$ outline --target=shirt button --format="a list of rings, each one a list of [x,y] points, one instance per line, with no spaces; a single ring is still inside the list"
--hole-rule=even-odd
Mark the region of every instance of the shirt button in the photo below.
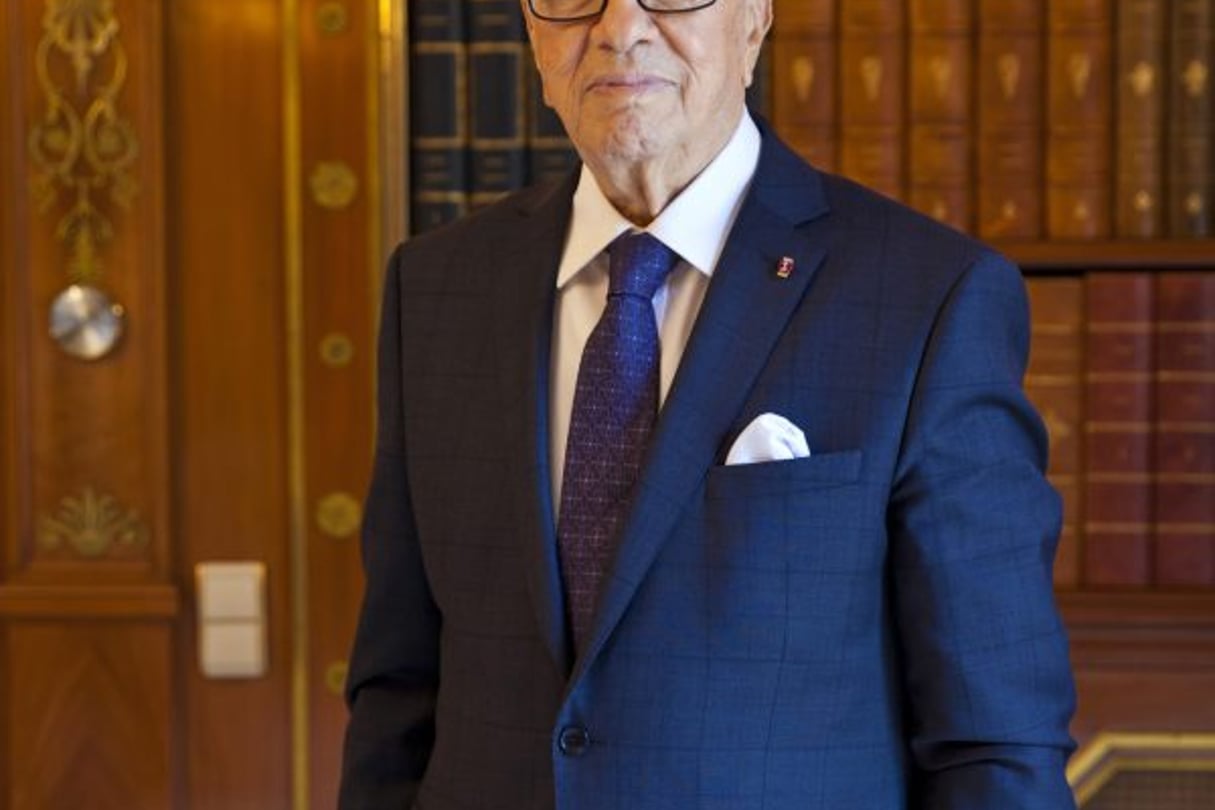
[[[564,755],[572,757],[579,757],[585,754],[589,748],[591,743],[590,735],[585,728],[574,726],[563,728],[558,737],[558,744],[561,751]]]

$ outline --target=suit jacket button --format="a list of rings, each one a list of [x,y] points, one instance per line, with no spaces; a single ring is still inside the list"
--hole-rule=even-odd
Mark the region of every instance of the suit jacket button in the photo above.
[[[561,751],[564,755],[572,757],[579,757],[585,754],[589,748],[591,743],[590,735],[584,727],[570,726],[562,729],[558,738],[558,744]]]

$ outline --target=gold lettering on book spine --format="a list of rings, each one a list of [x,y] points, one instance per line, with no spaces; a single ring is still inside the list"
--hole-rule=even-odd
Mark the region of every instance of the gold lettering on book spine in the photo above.
[[[1128,74],[1128,78],[1132,91],[1136,97],[1144,98],[1152,94],[1155,84],[1155,70],[1151,64],[1141,61],[1134,66]]]
[[[999,56],[997,60],[997,68],[999,76],[1001,90],[1006,100],[1013,100],[1017,94],[1021,72],[1021,62],[1019,56],[1014,53],[1006,53]]]
[[[29,132],[29,148],[34,171],[31,189],[39,209],[45,214],[64,198],[66,211],[57,224],[55,237],[70,249],[67,272],[74,283],[92,283],[102,274],[98,248],[114,236],[111,221],[100,208],[96,196],[108,189],[110,199],[125,210],[138,189],[130,171],[139,150],[132,124],[119,114],[117,102],[126,80],[127,58],[118,37],[119,27],[111,0],[48,0],[42,23],[44,31],[35,55],[36,75],[45,100],[45,113]]]
[[[882,60],[877,57],[867,57],[861,60],[860,67],[861,76],[868,99],[872,101],[876,100],[880,94],[883,71]]]
[[[791,77],[796,98],[801,103],[807,103],[810,99],[814,84],[815,76],[815,67],[811,57],[799,56],[791,64]]]
[[[1086,96],[1092,75],[1092,60],[1088,53],[1075,53],[1070,56],[1067,63],[1067,71],[1073,95],[1077,100],[1081,100]]]
[[[1191,60],[1182,75],[1182,80],[1187,94],[1194,98],[1199,98],[1204,94],[1208,77],[1208,68],[1201,60]]]
[[[947,100],[953,73],[953,66],[951,61],[944,57],[936,57],[930,60],[929,68],[936,96],[940,100]]]

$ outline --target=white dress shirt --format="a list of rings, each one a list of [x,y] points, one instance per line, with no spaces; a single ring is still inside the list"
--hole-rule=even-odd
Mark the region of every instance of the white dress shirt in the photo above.
[[[761,134],[746,111],[725,147],[646,229],[680,257],[665,284],[653,298],[660,339],[660,403],[665,401],[711,277],[758,164]],[[606,306],[608,286],[608,245],[620,234],[637,228],[608,201],[591,173],[584,164],[572,204],[572,214],[557,278],[550,376],[550,458],[554,512],[559,512],[565,453],[578,370],[585,343]]]

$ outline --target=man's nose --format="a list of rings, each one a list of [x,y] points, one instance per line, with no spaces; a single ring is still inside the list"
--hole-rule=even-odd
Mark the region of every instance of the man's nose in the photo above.
[[[637,0],[607,0],[604,10],[594,25],[594,35],[598,46],[619,53],[624,53],[631,49],[636,43],[647,38],[653,27],[652,15],[640,6]]]

